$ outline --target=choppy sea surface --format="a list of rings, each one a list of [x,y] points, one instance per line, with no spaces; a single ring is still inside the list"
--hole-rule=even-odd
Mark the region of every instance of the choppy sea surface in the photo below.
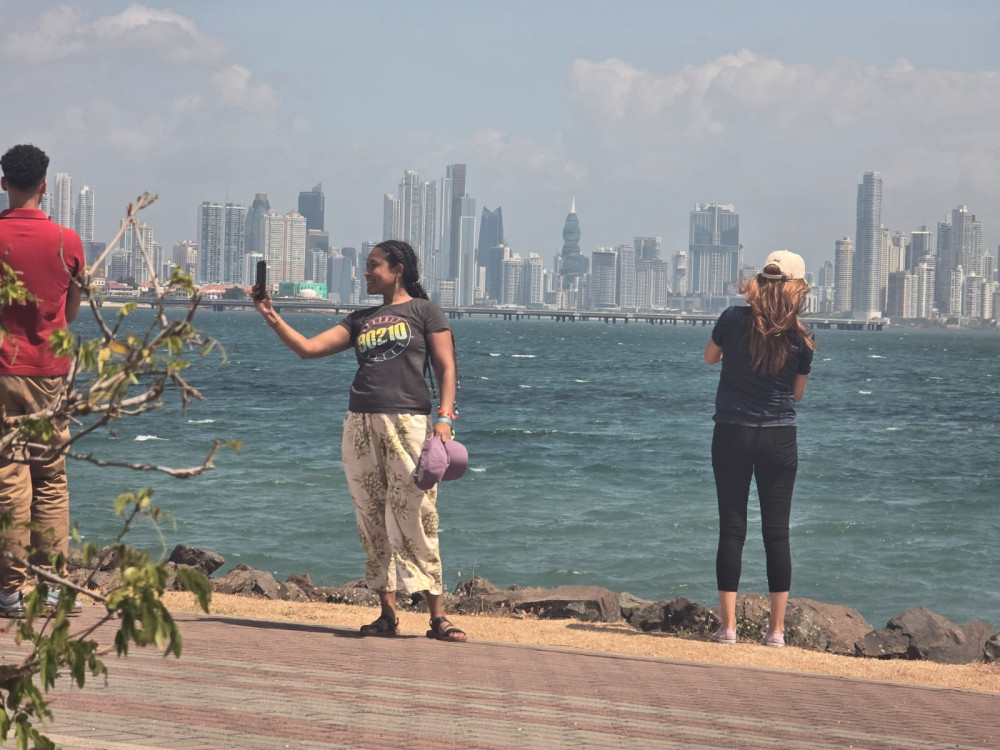
[[[482,319],[454,320],[461,380],[459,438],[470,449],[470,472],[440,488],[441,540],[447,585],[477,574],[501,585],[597,584],[652,600],[684,596],[711,606],[716,602],[714,569],[718,517],[710,461],[711,419],[719,368],[706,366],[701,358],[710,327]],[[1000,333],[888,329],[881,332],[816,331],[818,346],[806,396],[799,406],[800,469],[792,509],[793,595],[855,607],[876,627],[910,607],[925,606],[959,623],[978,617],[1000,628],[1000,478]],[[363,576],[363,557],[340,463],[340,430],[355,362],[352,352],[303,362],[283,346],[255,313],[205,311],[198,313],[195,324],[223,343],[228,359],[210,356],[187,373],[205,397],[184,412],[169,393],[163,408],[88,438],[82,449],[110,459],[185,466],[200,464],[215,438],[243,441],[243,452],[224,451],[208,474],[187,481],[75,462],[69,466],[73,516],[86,540],[106,544],[120,531],[111,503],[116,494],[145,486],[156,488],[155,501],[174,517],[158,531],[141,527],[131,534],[132,543],[158,552],[180,542],[213,550],[228,560],[222,572],[241,562],[283,576],[308,572],[316,583],[339,584]],[[754,494],[740,591],[767,592],[758,513]],[[288,313],[284,318],[309,336],[337,323],[337,316]],[[91,335],[84,313],[76,328]],[[149,313],[136,312],[135,322],[149,321]]]

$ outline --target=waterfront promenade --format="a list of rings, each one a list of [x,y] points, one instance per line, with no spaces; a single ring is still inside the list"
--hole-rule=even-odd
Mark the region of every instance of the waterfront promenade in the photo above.
[[[110,672],[106,685],[97,679],[80,692],[63,679],[52,697],[56,721],[45,730],[65,750],[125,749],[392,748],[447,750],[479,750],[587,748],[641,749],[678,748],[917,748],[924,750],[1000,747],[1000,695],[761,669],[483,641],[455,645],[432,641],[416,630],[395,638],[360,638],[349,628],[176,613],[185,640],[183,658],[163,657],[153,650],[133,648],[129,658],[105,657]],[[95,616],[85,608],[79,625]]]

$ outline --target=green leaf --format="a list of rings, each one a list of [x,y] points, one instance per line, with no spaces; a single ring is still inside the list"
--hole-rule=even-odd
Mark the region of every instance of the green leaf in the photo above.
[[[204,612],[208,613],[211,600],[212,590],[211,583],[208,577],[200,571],[193,568],[179,567],[175,573],[177,580],[184,589],[195,595],[199,605]]]
[[[61,329],[53,332],[49,338],[49,347],[57,357],[70,356],[74,354],[76,339],[67,329]]]

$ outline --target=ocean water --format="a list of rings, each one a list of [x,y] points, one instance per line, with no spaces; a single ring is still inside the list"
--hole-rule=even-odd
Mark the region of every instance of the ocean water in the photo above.
[[[717,519],[710,461],[711,419],[719,368],[705,365],[701,356],[710,327],[482,319],[454,320],[461,378],[459,436],[470,451],[470,472],[440,488],[441,540],[447,585],[476,574],[502,585],[596,584],[650,599],[684,596],[711,606],[716,600],[714,573]],[[979,617],[1000,628],[1000,531],[998,461],[1000,410],[1000,333],[888,329],[881,332],[817,331],[818,348],[806,396],[799,406],[800,468],[792,510],[793,595],[855,607],[876,627],[908,608],[924,605],[958,623]],[[73,462],[70,467],[73,516],[86,540],[106,544],[120,531],[111,502],[118,493],[149,485],[174,520],[160,529],[138,528],[131,542],[158,552],[180,542],[213,550],[227,559],[224,571],[241,562],[284,576],[308,571],[317,583],[338,584],[363,576],[363,558],[340,464],[340,428],[356,363],[351,352],[320,360],[299,361],[253,313],[200,311],[195,324],[222,342],[228,358],[211,356],[188,371],[205,398],[183,411],[169,393],[158,412],[122,420],[81,447],[101,457],[176,466],[199,465],[215,438],[243,441],[242,452],[223,451],[211,473],[185,480]],[[756,497],[752,496],[741,591],[767,592]],[[285,319],[310,336],[336,323],[337,316],[289,313]]]

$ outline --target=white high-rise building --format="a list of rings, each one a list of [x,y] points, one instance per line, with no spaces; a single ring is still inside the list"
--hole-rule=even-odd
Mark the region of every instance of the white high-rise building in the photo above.
[[[543,259],[537,253],[530,253],[524,264],[522,280],[523,302],[529,306],[538,306],[542,304],[544,299],[543,277],[544,273],[544,266]]]
[[[867,319],[880,317],[882,312],[881,284],[882,278],[882,234],[881,217],[882,195],[882,179],[879,172],[866,172],[857,189],[856,230],[852,274],[851,311],[857,317]]]
[[[198,282],[202,284],[233,284],[242,283],[245,249],[245,238],[247,207],[241,204],[209,202],[205,201],[199,207],[198,234],[198,263],[199,267]]]
[[[689,277],[688,270],[688,255],[686,250],[681,250],[673,255],[673,290],[676,295],[686,295],[690,293]]]
[[[621,244],[616,249],[618,259],[616,273],[616,295],[617,303],[620,309],[630,311],[636,310],[636,254],[633,245]]]
[[[94,242],[94,221],[95,217],[94,194],[92,189],[88,186],[84,186],[80,191],[77,197],[77,203],[75,229],[80,237],[82,242]]]
[[[52,220],[56,223],[68,228],[74,229],[73,214],[73,207],[74,197],[72,187],[72,178],[69,174],[60,172],[56,174],[55,187],[55,192],[52,209]]]
[[[399,199],[390,193],[385,193],[383,200],[383,223],[382,240],[397,240],[402,239],[401,208]]]
[[[853,272],[854,254],[854,245],[850,237],[845,236],[840,240],[836,241],[835,246],[834,279],[834,304],[833,308],[835,313],[849,313],[852,309]]]
[[[511,257],[501,261],[501,271],[502,275],[500,305],[522,305],[522,283],[525,266],[524,261],[520,255],[515,254]]]
[[[917,280],[917,307],[915,317],[923,319],[932,319],[935,314],[935,259],[931,256],[926,256],[924,260],[918,264],[916,272]]]
[[[264,256],[269,268],[269,283],[276,284],[283,282],[300,282],[305,280],[305,270],[307,227],[307,220],[294,209],[283,215],[272,209],[263,215],[262,219],[264,250]]]
[[[146,283],[152,281],[152,272],[162,274],[163,255],[161,246],[156,242],[154,229],[141,221],[137,227],[127,226],[120,237],[113,264],[116,274],[111,278],[131,277],[138,283]],[[122,226],[126,226],[128,219],[121,219]]]

